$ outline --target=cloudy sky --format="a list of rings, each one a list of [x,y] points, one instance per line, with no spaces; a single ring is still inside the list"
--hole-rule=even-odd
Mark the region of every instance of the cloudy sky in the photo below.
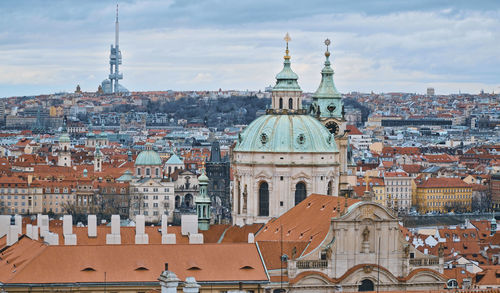
[[[500,92],[500,1],[380,0],[359,1],[343,0],[309,0],[305,1],[277,0],[210,0],[204,1],[182,0],[120,0],[120,45],[123,56],[122,72],[124,76],[122,84],[130,90],[138,91],[155,90],[212,90],[221,89],[258,90],[275,82],[274,76],[281,70],[284,51],[283,35],[288,31],[292,38],[290,45],[293,69],[300,76],[299,83],[304,91],[313,91],[317,88],[324,59],[324,38],[331,38],[336,87],[342,92],[359,91],[387,92],[396,91],[424,93],[427,87],[434,87],[439,94],[463,92],[477,93],[481,90]],[[1,0],[0,5],[0,97],[72,91],[79,83],[84,91],[94,91],[108,73],[109,46],[114,41],[114,22],[116,1],[101,0],[71,1]]]

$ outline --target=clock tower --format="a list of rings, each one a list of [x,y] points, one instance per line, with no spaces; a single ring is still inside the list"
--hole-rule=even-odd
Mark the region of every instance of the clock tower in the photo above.
[[[350,154],[348,135],[346,131],[346,121],[344,118],[344,108],[341,95],[336,89],[333,78],[334,70],[331,68],[329,46],[331,43],[329,39],[325,39],[325,45],[327,46],[325,54],[326,59],[321,73],[322,77],[321,82],[317,90],[312,96],[313,101],[310,107],[310,114],[318,119],[331,133],[335,135],[335,140],[339,148],[340,162],[340,174],[339,189],[343,190],[347,189],[349,185],[355,184],[355,180],[351,180],[355,174],[352,169],[352,157]]]

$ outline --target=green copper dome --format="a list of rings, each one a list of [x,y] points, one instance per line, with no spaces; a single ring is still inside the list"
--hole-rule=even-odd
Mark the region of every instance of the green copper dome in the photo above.
[[[63,133],[59,138],[59,142],[62,143],[68,143],[70,142],[70,138],[67,132]]]
[[[135,163],[136,167],[138,165],[162,165],[162,161],[158,153],[152,150],[147,150],[140,152],[136,159]]]
[[[206,175],[204,170],[201,175],[198,178],[198,182],[199,180],[200,185],[204,184],[206,185],[208,183],[209,179]]]
[[[273,152],[284,153],[295,152],[311,153],[339,152],[333,136],[317,119],[308,115],[289,115],[269,114],[261,116],[255,120],[240,134],[234,151],[247,152]]]

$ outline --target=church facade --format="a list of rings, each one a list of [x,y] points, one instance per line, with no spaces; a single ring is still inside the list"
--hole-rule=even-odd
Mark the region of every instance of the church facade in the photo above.
[[[309,110],[302,107],[302,91],[298,83],[298,75],[292,71],[288,46],[289,37],[287,33],[287,44],[283,69],[276,77],[276,83],[272,90],[272,103],[266,114],[257,118],[240,134],[232,153],[232,164],[234,183],[232,190],[232,213],[233,223],[239,225],[265,222],[274,217],[278,217],[299,203],[312,193],[338,195],[348,187],[348,177],[355,175],[349,168],[350,157],[341,96],[336,89],[333,80],[333,70],[330,66],[329,58],[330,54],[327,46],[325,66],[322,71],[322,79],[319,87],[313,96],[313,102]],[[331,45],[328,39],[324,44]]]
[[[438,256],[423,254],[408,242],[401,231],[397,217],[386,207],[372,202],[340,197],[313,194],[301,203],[277,219],[265,225],[256,236],[257,243],[264,254],[273,247],[282,247],[283,254],[281,271],[275,263],[267,263],[271,280],[283,280],[284,284],[271,284],[268,289],[273,291],[283,287],[288,292],[324,292],[343,291],[347,292],[364,291],[403,291],[438,290],[443,288],[447,279],[443,274],[444,261],[442,246]]]

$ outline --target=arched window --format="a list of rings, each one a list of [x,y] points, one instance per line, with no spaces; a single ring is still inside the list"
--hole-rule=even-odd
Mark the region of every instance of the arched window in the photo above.
[[[295,205],[299,204],[302,201],[306,198],[306,186],[304,182],[299,182],[296,184],[295,197]]]
[[[269,216],[269,194],[268,183],[266,182],[262,182],[259,187],[259,216]]]
[[[150,176],[150,169],[148,168],[146,168],[146,176]]]
[[[293,99],[291,98],[289,98],[289,106],[288,104],[289,109],[293,109]]]
[[[283,100],[281,97],[279,100],[279,109],[283,109]]]
[[[184,206],[187,207],[191,207],[193,202],[193,196],[190,194],[186,194],[184,197]]]
[[[327,195],[332,195],[333,191],[333,183],[331,180],[328,182]]]
[[[361,283],[358,288],[358,291],[362,292],[363,291],[374,291],[374,285],[373,281],[372,281],[368,279],[365,279],[361,281]]]
[[[175,208],[179,208],[180,206],[180,196],[176,196],[175,199]]]
[[[137,168],[137,175],[140,176],[141,174],[141,169],[139,168]]]
[[[156,168],[155,174],[156,173],[155,175],[158,177],[159,175],[159,168]]]

